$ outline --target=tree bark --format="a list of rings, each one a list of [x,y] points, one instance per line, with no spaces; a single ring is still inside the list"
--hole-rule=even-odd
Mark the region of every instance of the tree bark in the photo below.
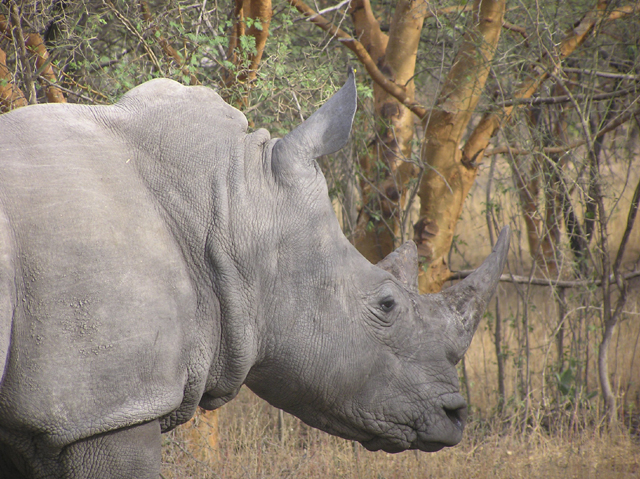
[[[485,84],[500,35],[505,7],[505,0],[475,0],[468,29],[431,115],[424,119],[425,136],[421,156],[426,168],[420,188],[420,219],[414,227],[414,239],[424,263],[419,279],[421,292],[438,292],[450,275],[447,259],[455,228],[465,199],[476,177],[478,155],[466,158],[461,154],[459,146],[471,116],[476,107]]]
[[[57,80],[50,61],[49,56],[44,43],[40,35],[35,33],[27,35],[26,46],[36,57],[36,66],[37,72],[50,82],[55,84]],[[53,103],[66,103],[66,99],[60,89],[53,85],[49,84],[46,88],[46,94],[48,102]]]
[[[0,48],[0,111],[5,112],[12,110],[12,109],[27,105],[28,103],[22,91],[14,84],[12,75],[6,65],[6,53]],[[0,22],[3,20],[0,17]]]
[[[414,134],[414,114],[394,96],[381,87],[378,83],[374,83],[374,102],[375,116],[379,128],[362,167],[368,178],[374,177],[373,170],[377,164],[385,164],[385,169],[373,188],[363,182],[362,187],[368,205],[360,216],[354,242],[362,254],[374,263],[382,259],[394,249],[397,238],[401,237],[401,218],[406,202],[407,191],[406,184],[416,175],[417,169],[411,158],[411,144]],[[426,4],[413,0],[403,0],[397,3],[387,40],[380,30],[378,22],[374,17],[368,0],[361,0],[352,5],[352,15],[358,36],[362,32],[362,44],[367,48],[380,69],[390,81],[403,87],[409,102],[413,102],[415,95],[414,77],[417,51],[426,11]],[[367,211],[380,211],[380,217],[371,216]]]

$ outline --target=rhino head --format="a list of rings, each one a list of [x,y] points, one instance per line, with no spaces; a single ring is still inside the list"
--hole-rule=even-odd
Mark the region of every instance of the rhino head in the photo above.
[[[460,394],[456,366],[469,346],[488,302],[496,289],[508,250],[510,231],[504,228],[492,253],[472,275],[441,293],[420,295],[417,290],[418,258],[415,244],[409,241],[375,266],[365,259],[342,234],[327,193],[327,186],[314,158],[339,150],[347,141],[356,107],[356,90],[354,77],[351,71],[346,85],[304,123],[280,140],[272,140],[266,145],[263,156],[266,173],[272,180],[279,210],[288,212],[277,216],[277,239],[267,248],[273,253],[269,262],[275,271],[260,288],[268,291],[256,329],[260,332],[255,357],[244,382],[257,394],[273,405],[297,416],[310,425],[338,436],[358,441],[368,449],[395,452],[411,449],[434,451],[457,444],[461,439],[467,415],[466,402]]]

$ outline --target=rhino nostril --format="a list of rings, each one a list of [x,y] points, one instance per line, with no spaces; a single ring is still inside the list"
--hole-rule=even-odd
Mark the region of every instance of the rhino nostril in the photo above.
[[[443,406],[446,415],[456,427],[462,430],[465,425],[467,414],[467,409],[466,404],[465,406],[449,408],[450,407]]]

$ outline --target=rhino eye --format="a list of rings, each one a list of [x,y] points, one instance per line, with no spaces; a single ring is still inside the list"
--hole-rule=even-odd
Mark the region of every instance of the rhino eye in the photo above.
[[[386,298],[380,302],[380,307],[383,312],[387,313],[391,311],[395,306],[395,300],[392,298]]]

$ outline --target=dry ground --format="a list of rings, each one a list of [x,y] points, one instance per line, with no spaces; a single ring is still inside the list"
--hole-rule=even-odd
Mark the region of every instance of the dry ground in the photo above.
[[[238,397],[219,411],[220,438],[216,452],[190,449],[187,427],[165,436],[163,475],[164,479],[175,478],[371,478],[382,479],[429,478],[471,478],[486,479],[537,478],[616,479],[640,477],[640,441],[621,431],[599,434],[592,431],[550,436],[541,431],[524,433],[508,429],[501,434],[471,423],[460,446],[435,453],[419,453],[412,451],[393,455],[380,452],[372,453],[355,444],[309,428],[292,416],[284,415],[284,432],[281,436],[278,424],[278,412],[245,388]]]

